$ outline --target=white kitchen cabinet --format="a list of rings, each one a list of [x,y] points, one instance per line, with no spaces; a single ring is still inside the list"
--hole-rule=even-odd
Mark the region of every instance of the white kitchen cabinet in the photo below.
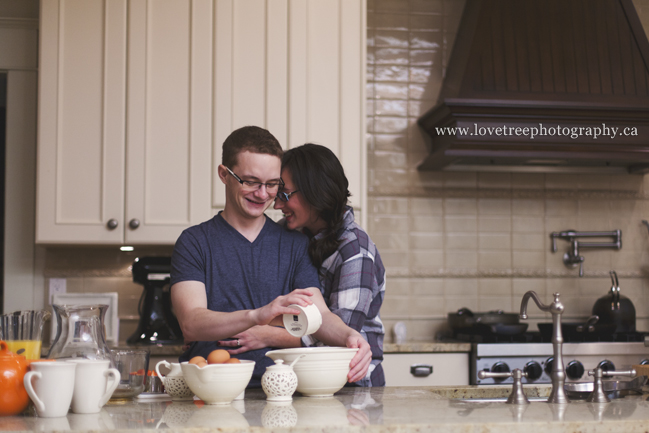
[[[132,244],[173,244],[183,229],[210,218],[211,164],[211,105],[212,1],[206,0],[153,2],[144,0],[113,0],[109,2],[80,0],[42,0],[41,5],[41,28],[36,241],[40,243]]]
[[[365,97],[366,5],[364,0],[216,0],[215,55],[214,168],[220,164],[222,142],[233,129],[250,124],[263,126],[271,131],[285,148],[291,148],[310,142],[326,145],[339,157],[350,182],[351,202],[357,211],[365,209],[366,195]],[[220,209],[225,203],[225,190],[218,181],[213,191],[213,206]]]
[[[365,81],[366,6],[364,0],[42,0],[41,5],[41,31],[36,239],[38,243],[107,244],[173,244],[183,229],[206,220],[225,203],[225,189],[216,175],[224,139],[235,129],[247,124],[268,128],[286,149],[312,141],[329,147],[339,156],[349,179],[352,204],[363,217],[366,200]]]
[[[396,354],[384,354],[384,359],[382,363],[386,380],[386,386],[457,386],[469,384],[469,353],[398,353]],[[415,376],[412,372],[413,368],[425,372],[428,368],[432,368],[432,372],[424,377]]]

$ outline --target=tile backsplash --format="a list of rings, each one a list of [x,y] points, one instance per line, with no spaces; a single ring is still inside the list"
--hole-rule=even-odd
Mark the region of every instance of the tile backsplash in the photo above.
[[[532,289],[549,303],[552,292],[560,292],[565,303],[567,319],[586,319],[596,299],[610,289],[609,269],[618,271],[622,293],[635,303],[638,330],[649,331],[649,232],[641,221],[649,218],[649,177],[637,175],[443,172],[419,172],[417,166],[427,153],[423,134],[415,122],[420,116],[435,105],[464,5],[464,0],[368,0],[367,49],[368,231],[378,247],[387,269],[386,298],[381,312],[390,342],[393,323],[404,320],[411,340],[427,341],[444,331],[447,313],[465,307],[479,311],[501,309],[509,312],[518,311],[523,293]],[[137,327],[137,304],[143,288],[132,281],[129,267],[137,256],[171,254],[172,247],[137,248],[133,253],[120,252],[118,248],[77,248],[59,247],[46,250],[44,277],[66,278],[68,292],[119,292],[120,340],[125,340]],[[623,249],[583,250],[585,277],[579,278],[577,269],[566,269],[561,259],[569,244],[559,239],[557,253],[551,253],[549,233],[570,229],[585,231],[623,230]],[[645,28],[649,28],[649,0],[633,0]],[[531,323],[550,320],[543,313],[530,306]]]
[[[649,331],[649,232],[641,220],[649,218],[649,180],[640,175],[567,174],[463,172],[421,172],[416,169],[427,153],[423,132],[416,124],[417,119],[436,104],[464,5],[463,0],[368,0],[367,118],[369,177],[368,231],[378,247],[388,271],[386,294],[382,314],[390,342],[392,325],[397,321],[405,321],[412,340],[427,340],[444,330],[447,313],[463,307],[481,311],[495,310],[518,311],[522,294],[533,289],[548,303],[553,292],[560,292],[566,306],[565,318],[577,320],[588,318],[595,300],[606,293],[611,285],[608,270],[616,270],[620,278],[621,291],[635,303],[638,330]],[[567,230],[602,231],[623,230],[623,249],[583,249],[585,277],[579,278],[577,269],[566,268],[561,259],[569,244],[559,239],[556,253],[551,252],[550,232]],[[644,28],[649,30],[649,0],[634,0]],[[531,323],[550,320],[543,313],[530,307]]]
[[[64,247],[48,248],[45,254],[44,275],[48,285],[50,278],[65,278],[67,293],[95,293],[118,292],[118,317],[120,321],[119,334],[120,341],[124,341],[136,330],[139,318],[138,304],[143,291],[143,286],[132,281],[131,266],[137,257],[154,256],[170,256],[173,250],[172,246],[136,247],[133,252],[121,252],[117,246],[111,247]],[[44,335],[49,335],[49,329],[46,329]],[[49,291],[45,289],[46,296]],[[46,305],[51,304],[47,300]]]

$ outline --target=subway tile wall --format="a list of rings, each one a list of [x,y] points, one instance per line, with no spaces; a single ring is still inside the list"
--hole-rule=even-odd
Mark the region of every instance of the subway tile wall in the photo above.
[[[465,307],[480,311],[494,310],[517,311],[524,292],[534,290],[549,302],[552,292],[559,291],[565,302],[567,319],[585,319],[596,299],[610,289],[609,270],[614,269],[619,273],[622,292],[636,304],[639,330],[649,331],[649,232],[640,221],[649,218],[649,177],[633,175],[579,175],[557,174],[419,172],[416,167],[426,154],[425,140],[415,121],[435,104],[464,5],[464,0],[368,0],[367,93],[368,168],[369,174],[368,231],[378,247],[387,269],[386,298],[381,312],[390,342],[393,323],[404,320],[411,340],[428,341],[444,330],[447,313]],[[132,281],[129,267],[136,256],[171,254],[172,247],[137,248],[134,253],[120,252],[117,247],[81,248],[58,247],[45,250],[45,278],[66,278],[69,292],[119,292],[120,340],[130,337],[137,325],[137,304],[143,289]],[[565,229],[606,231],[620,228],[623,232],[623,250],[585,250],[585,277],[577,278],[577,270],[565,268],[561,260],[568,243],[558,241],[559,252],[551,253],[549,233]],[[633,0],[645,28],[649,30],[649,0]],[[550,319],[530,307],[531,323]]]
[[[173,250],[172,246],[138,247],[132,252],[122,252],[117,245],[111,247],[56,247],[48,248],[45,253],[44,274],[46,286],[51,278],[64,278],[66,282],[66,289],[68,293],[94,293],[117,292],[118,296],[119,340],[124,341],[135,332],[139,321],[138,304],[144,290],[142,285],[132,282],[131,266],[137,257],[154,256],[170,256]],[[49,321],[43,335],[50,336]],[[50,300],[46,299],[44,305],[50,305]],[[48,297],[48,288],[44,290]]]
[[[532,289],[549,303],[552,292],[560,292],[566,306],[565,318],[577,320],[588,318],[595,300],[610,289],[609,269],[619,274],[622,293],[631,298],[636,308],[638,329],[649,332],[649,232],[641,221],[649,218],[649,179],[636,175],[440,172],[419,172],[417,166],[427,154],[424,136],[415,121],[435,105],[464,6],[464,0],[368,0],[367,115],[369,178],[368,231],[378,247],[387,269],[387,284],[382,316],[391,341],[391,329],[396,321],[405,321],[410,339],[426,341],[444,332],[447,314],[463,307],[481,311],[497,310],[518,311],[523,293]],[[623,230],[622,250],[584,250],[585,277],[578,279],[578,270],[565,268],[561,259],[568,242],[558,241],[558,253],[551,253],[550,232],[569,229],[588,231]],[[634,0],[645,29],[649,29],[649,0]],[[531,330],[536,322],[549,320],[549,316],[531,308]]]

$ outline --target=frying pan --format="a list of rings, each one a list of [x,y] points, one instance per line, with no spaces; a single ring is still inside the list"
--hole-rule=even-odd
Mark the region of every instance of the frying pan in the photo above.
[[[515,313],[504,313],[502,310],[492,311],[484,313],[474,313],[467,308],[462,308],[456,312],[458,313],[448,313],[448,324],[453,329],[461,329],[470,328],[477,324],[484,325],[512,325],[519,324],[519,315]]]
[[[528,327],[528,323],[520,323],[516,324],[504,324],[484,325],[489,327],[492,334],[501,335],[518,335],[524,333]]]
[[[583,337],[587,335],[597,336],[614,334],[617,326],[616,324],[598,324],[599,317],[595,315],[590,317],[586,322],[566,322],[562,323],[562,333],[565,338],[576,338]],[[538,323],[537,326],[543,338],[548,340],[552,338],[553,323]]]

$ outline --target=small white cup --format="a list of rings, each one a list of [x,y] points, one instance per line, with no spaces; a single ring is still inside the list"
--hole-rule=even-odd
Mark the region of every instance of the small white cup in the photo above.
[[[293,336],[300,337],[315,333],[320,327],[322,323],[322,316],[317,306],[313,304],[303,307],[299,305],[293,304],[288,307],[299,310],[300,314],[296,315],[288,314],[283,314],[283,323],[286,330]]]
[[[74,392],[76,363],[61,361],[55,361],[53,362],[32,362],[30,366],[30,371],[25,374],[24,379],[24,385],[27,392],[33,402],[39,417],[62,417],[67,415]]]
[[[76,363],[75,382],[74,391],[72,401],[72,411],[77,414],[86,414],[99,413],[101,409],[109,400],[119,383],[121,376],[119,371],[114,368],[110,368],[110,360],[96,360],[80,359],[78,360],[68,360],[68,362]]]

